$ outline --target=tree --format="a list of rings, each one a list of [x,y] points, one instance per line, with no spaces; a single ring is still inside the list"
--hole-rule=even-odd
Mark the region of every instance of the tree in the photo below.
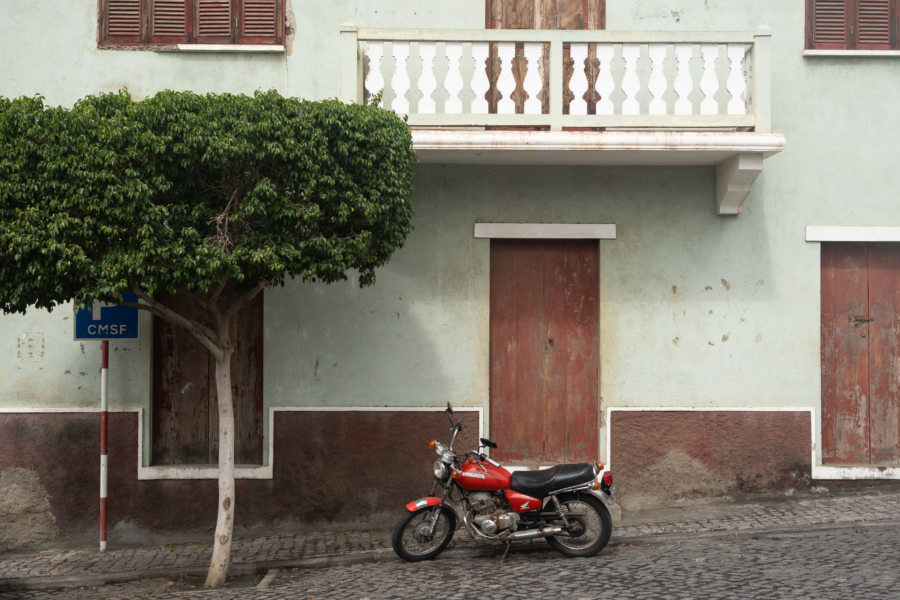
[[[349,271],[357,271],[360,285],[373,284],[376,272],[403,243],[410,230],[413,210],[409,201],[416,160],[408,127],[394,114],[370,105],[345,105],[337,101],[301,101],[270,92],[249,96],[165,91],[139,102],[124,92],[85,97],[71,108],[47,107],[41,98],[0,99],[0,311],[21,313],[32,307],[51,309],[64,302],[119,301],[124,291],[137,293],[138,307],[187,329],[214,357],[219,416],[219,503],[213,555],[206,585],[223,584],[229,564],[234,512],[234,421],[230,365],[236,342],[236,316],[264,287],[283,285],[286,277],[326,283],[346,279]],[[187,293],[195,310],[187,314],[173,310],[156,298],[161,294]]]

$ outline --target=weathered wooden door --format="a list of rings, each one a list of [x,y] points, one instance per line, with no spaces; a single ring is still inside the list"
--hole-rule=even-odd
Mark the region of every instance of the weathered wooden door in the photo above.
[[[900,244],[874,243],[823,243],[821,250],[821,291],[822,414],[823,462],[831,464],[865,464],[896,465],[900,460]]]
[[[494,454],[501,460],[516,464],[538,464],[596,460],[598,451],[598,245],[596,241],[530,240],[491,240],[490,334],[490,433],[500,446]]]
[[[605,28],[605,0],[486,0],[486,29],[593,30]],[[569,44],[564,44],[565,69],[563,76],[563,110],[567,115],[573,96],[569,87],[569,82],[575,69],[584,69],[588,79],[588,89],[584,98],[588,105],[588,114],[595,114],[599,97],[594,87],[599,71],[599,64],[596,58],[596,44],[589,44],[585,65],[576,65],[571,57]],[[512,96],[515,103],[517,115],[523,113],[526,96],[523,85],[526,73],[523,44],[517,44],[515,56],[513,60],[516,88]],[[492,43],[487,77],[491,83],[487,98],[492,112],[496,112],[500,93],[497,89],[497,75],[500,71],[496,45]],[[541,71],[543,86],[540,96],[545,114],[549,108],[549,70],[544,67]],[[544,45],[542,61],[545,66],[549,58],[549,44]]]
[[[214,464],[218,462],[218,415],[214,360],[206,349],[184,329],[157,318],[154,322],[154,380],[152,418],[152,464]],[[262,460],[263,353],[262,348],[263,301],[261,293],[249,307],[240,312],[238,342],[232,361],[232,389],[234,398],[236,438],[235,461],[239,464],[259,464]],[[187,299],[177,295],[164,299],[167,304],[183,310],[187,305]]]

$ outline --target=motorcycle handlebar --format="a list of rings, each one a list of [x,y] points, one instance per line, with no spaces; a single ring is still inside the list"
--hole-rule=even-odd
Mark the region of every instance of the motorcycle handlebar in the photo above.
[[[449,449],[452,451],[456,438],[458,434],[462,429],[462,425],[461,420],[454,425],[449,445]]]
[[[488,463],[495,467],[500,468],[501,466],[500,464],[492,459],[486,455],[482,453],[478,455],[480,460]]]

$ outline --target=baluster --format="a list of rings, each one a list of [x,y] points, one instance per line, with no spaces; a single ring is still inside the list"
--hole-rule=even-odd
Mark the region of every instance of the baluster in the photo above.
[[[676,115],[689,115],[693,113],[693,108],[692,103],[689,97],[693,89],[693,81],[690,72],[690,65],[693,53],[693,47],[689,44],[677,44],[675,47],[675,53],[677,65],[677,70],[673,87],[678,95],[678,98],[675,103],[674,111]]]
[[[462,103],[459,95],[463,87],[463,80],[460,68],[460,64],[462,53],[462,44],[457,42],[448,42],[445,46],[445,52],[448,62],[448,71],[445,78],[444,86],[449,95],[445,103],[445,108],[444,112],[447,114],[458,114],[462,113]]]
[[[543,80],[540,74],[539,67],[542,56],[542,43],[524,43],[524,53],[527,63],[527,70],[523,85],[524,89],[527,94],[527,98],[524,104],[524,114],[542,114],[542,103],[540,97],[540,93],[543,86]]]
[[[515,114],[515,103],[511,97],[516,88],[516,84],[513,72],[513,66],[512,62],[515,55],[515,43],[511,42],[502,42],[497,44],[500,63],[500,73],[497,79],[497,90],[502,94],[497,104],[497,114]]]
[[[569,106],[569,114],[576,115],[587,115],[587,103],[584,96],[588,88],[588,84],[587,77],[584,71],[588,52],[588,45],[585,43],[572,43],[570,46],[570,55],[573,61],[573,72],[569,86],[574,97]]]
[[[717,115],[719,111],[718,103],[714,97],[719,88],[719,83],[716,71],[716,62],[719,53],[719,49],[717,45],[705,44],[701,46],[701,53],[703,60],[703,73],[700,82],[700,87],[705,96],[701,103],[700,111],[702,115]]]
[[[434,74],[434,60],[436,53],[436,42],[419,42],[419,54],[422,61],[422,68],[418,83],[418,87],[423,97],[419,100],[417,112],[421,114],[435,114],[435,104],[432,95],[436,88],[437,84]]]
[[[747,84],[743,70],[743,60],[746,53],[744,45],[740,44],[729,44],[727,47],[727,55],[730,62],[730,69],[728,78],[726,84],[727,89],[731,95],[727,109],[729,115],[742,115],[747,113],[747,108],[744,99],[747,88]]]
[[[637,71],[637,64],[640,54],[640,46],[636,44],[623,44],[622,48],[625,65],[625,72],[622,82],[622,90],[626,93],[626,97],[622,105],[622,114],[631,115],[640,113],[640,105],[636,97],[640,89],[640,80]]]
[[[663,97],[668,87],[664,72],[664,63],[667,53],[667,47],[663,44],[649,44],[649,55],[651,63],[651,71],[648,83],[648,88],[652,96],[649,106],[649,114],[654,115],[663,115],[667,113],[667,107],[666,102]]]
[[[395,96],[391,106],[394,111],[400,114],[409,114],[409,102],[406,96],[411,84],[407,71],[407,63],[410,49],[409,42],[395,42],[393,44],[393,54],[395,66],[395,71],[391,81],[391,86]]]
[[[486,114],[490,111],[486,96],[490,86],[490,82],[487,76],[487,63],[489,52],[489,44],[486,42],[476,42],[472,44],[472,54],[475,65],[471,86],[475,96],[471,106],[471,114]]]
[[[596,108],[596,114],[610,115],[614,114],[614,104],[610,98],[615,88],[615,83],[612,74],[611,66],[614,53],[614,46],[610,44],[597,44],[596,46],[596,55],[599,62],[599,72],[595,87],[599,97]]]
[[[364,86],[370,97],[383,90],[385,84],[381,70],[384,45],[382,42],[367,42],[365,53],[369,60],[368,69]],[[383,99],[381,105],[383,107]]]

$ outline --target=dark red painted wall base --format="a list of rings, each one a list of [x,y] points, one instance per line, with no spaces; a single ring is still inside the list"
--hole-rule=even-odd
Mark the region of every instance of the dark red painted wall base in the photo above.
[[[407,502],[428,494],[433,480],[431,465],[437,456],[427,443],[432,439],[447,440],[450,424],[443,412],[287,412],[275,412],[274,463],[272,480],[237,480],[236,525],[250,527],[285,521],[319,522],[364,520],[378,513],[400,513]],[[99,505],[99,413],[0,413],[0,470],[24,469],[36,472],[62,536],[75,538],[97,530]],[[217,485],[215,480],[137,481],[137,413],[110,413],[109,438],[109,525],[124,521],[155,532],[211,532],[215,526]],[[478,413],[458,413],[465,425],[456,449],[473,449],[478,439]]]
[[[619,494],[619,500],[624,509],[637,509],[670,504],[692,498],[809,487],[811,468],[811,426],[809,412],[803,411],[613,411],[611,418],[611,463]]]

